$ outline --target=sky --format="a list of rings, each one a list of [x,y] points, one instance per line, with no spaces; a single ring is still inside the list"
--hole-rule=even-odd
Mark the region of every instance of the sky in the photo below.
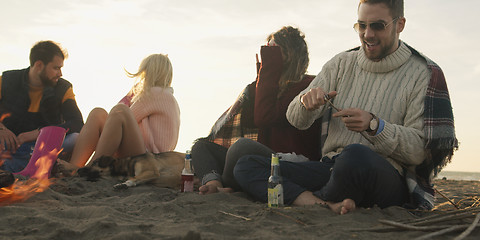
[[[189,149],[196,138],[206,136],[214,122],[233,102],[244,87],[256,79],[255,56],[268,35],[287,25],[297,27],[305,33],[310,55],[309,74],[317,75],[325,63],[336,54],[359,45],[360,41],[352,27],[357,18],[358,0],[283,0],[244,0],[240,1],[224,0],[183,1],[159,0],[16,0],[0,0],[0,71],[25,68],[29,65],[28,58],[29,52],[34,43],[41,40],[52,40],[60,43],[70,53],[63,68],[63,77],[72,83],[77,102],[85,120],[93,107],[100,107],[110,110],[132,86],[134,80],[126,77],[125,70],[135,72],[143,58],[154,53],[168,54],[174,69],[173,86],[181,111],[181,129],[176,151],[184,152]],[[477,15],[480,4],[477,0],[450,1],[444,0],[405,0],[406,27],[400,38],[433,60],[442,67],[447,80],[455,118],[456,133],[461,146],[445,170],[458,171],[480,172],[479,156],[475,140],[480,132],[476,127],[480,114],[474,104],[480,103],[480,61],[477,43],[480,38]]]

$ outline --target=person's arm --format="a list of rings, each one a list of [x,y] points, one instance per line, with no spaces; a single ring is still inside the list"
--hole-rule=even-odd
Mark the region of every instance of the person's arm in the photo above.
[[[262,46],[260,51],[262,60],[260,70],[258,76],[255,94],[254,120],[257,127],[271,126],[280,123],[289,124],[286,120],[285,114],[287,106],[281,106],[277,97],[279,90],[279,82],[283,67],[281,49],[277,46]]]
[[[298,129],[303,130],[308,129],[316,120],[322,116],[327,108],[323,97],[326,92],[331,97],[337,96],[335,84],[337,78],[336,74],[338,62],[337,58],[334,58],[326,63],[319,74],[314,78],[312,82],[291,101],[286,112],[286,117],[290,124]]]
[[[121,103],[126,105],[130,107],[132,103],[133,96],[134,96],[133,92],[133,88],[117,103]]]
[[[171,88],[166,88],[164,89],[159,87],[155,87],[150,89],[150,93],[134,102],[131,107],[132,112],[133,112],[137,122],[141,122],[145,118],[152,114],[162,112],[173,107],[171,104],[175,100],[171,92]]]
[[[59,125],[59,126],[64,128],[68,130],[67,134],[69,133],[76,132],[80,132],[81,128],[82,128],[84,123],[83,118],[81,112],[78,107],[74,97],[75,96],[73,93],[73,89],[70,87],[65,94],[64,98],[63,98],[61,106],[61,110],[62,116],[64,120],[64,123]]]
[[[371,138],[374,143],[373,149],[381,154],[408,165],[418,165],[426,158],[424,124],[424,101],[429,77],[429,73],[426,71],[423,75],[425,80],[418,82],[410,96],[402,125],[398,124],[393,124],[386,121],[383,131]]]
[[[9,150],[13,153],[15,152],[17,148],[20,144],[18,139],[17,136],[4,125],[1,122],[5,116],[0,116],[1,117],[0,122],[0,150],[2,151]],[[2,87],[2,77],[0,74],[0,109],[3,109],[2,106],[1,85]]]
[[[17,137],[19,144],[20,145],[26,142],[35,141],[39,135],[40,133],[40,129],[36,129],[31,131],[20,133]]]
[[[0,122],[0,151],[10,151],[13,153],[15,153],[20,144],[20,142],[16,135],[11,131],[7,128]]]
[[[150,90],[150,94],[143,97],[134,102],[131,107],[132,112],[137,122],[141,124],[142,131],[146,138],[145,143],[149,151],[157,152],[173,150],[177,144],[180,122],[180,110],[170,88],[163,89],[159,87],[155,87]]]

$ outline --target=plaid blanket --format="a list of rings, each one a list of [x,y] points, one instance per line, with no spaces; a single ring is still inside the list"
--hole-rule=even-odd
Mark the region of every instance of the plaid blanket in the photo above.
[[[254,112],[255,90],[256,82],[253,82],[244,89],[237,98],[233,105],[228,108],[219,118],[215,123],[207,137],[203,138],[227,148],[229,147],[239,139],[243,137],[252,139],[256,141],[258,134],[258,130],[254,125],[253,116]]]
[[[440,67],[434,62],[411,47],[407,45],[412,53],[425,59],[427,66],[431,72],[431,76],[424,103],[424,130],[426,139],[426,143],[425,147],[428,151],[428,157],[420,165],[416,167],[416,174],[408,173],[406,175],[408,185],[411,193],[412,203],[418,208],[428,210],[432,209],[434,205],[434,191],[432,183],[432,179],[439,173],[446,164],[450,162],[454,151],[458,149],[458,141],[455,135],[453,113],[446,81],[443,73]]]

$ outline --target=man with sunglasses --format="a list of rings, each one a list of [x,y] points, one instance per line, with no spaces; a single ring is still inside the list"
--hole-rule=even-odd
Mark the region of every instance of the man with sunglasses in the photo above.
[[[432,173],[436,174],[450,159],[457,146],[454,129],[452,109],[443,73],[435,63],[399,39],[399,35],[404,29],[406,21],[403,14],[403,0],[360,0],[358,8],[358,22],[353,25],[359,35],[361,47],[340,53],[328,62],[310,85],[291,102],[287,112],[287,118],[292,125],[300,129],[306,129],[318,118],[325,120],[322,129],[322,160],[318,162],[309,161],[300,163],[284,162],[280,164],[286,204],[301,205],[319,204],[328,205],[335,213],[344,214],[358,207],[373,207],[405,206],[430,210],[433,206],[433,190],[430,183]],[[266,184],[269,174],[269,160],[258,156],[243,156],[234,169],[235,177],[244,190],[259,200],[266,201]]]

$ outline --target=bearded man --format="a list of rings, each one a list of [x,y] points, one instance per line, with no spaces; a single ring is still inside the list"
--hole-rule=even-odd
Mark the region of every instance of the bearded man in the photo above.
[[[23,170],[28,163],[31,153],[41,129],[46,126],[58,126],[67,129],[67,134],[63,146],[63,153],[67,153],[72,150],[77,135],[84,123],[82,115],[76,103],[71,83],[61,77],[63,64],[67,54],[58,44],[52,41],[40,41],[33,46],[30,52],[30,67],[24,69],[5,71],[0,78],[0,147],[3,163],[0,169],[15,173]]]

